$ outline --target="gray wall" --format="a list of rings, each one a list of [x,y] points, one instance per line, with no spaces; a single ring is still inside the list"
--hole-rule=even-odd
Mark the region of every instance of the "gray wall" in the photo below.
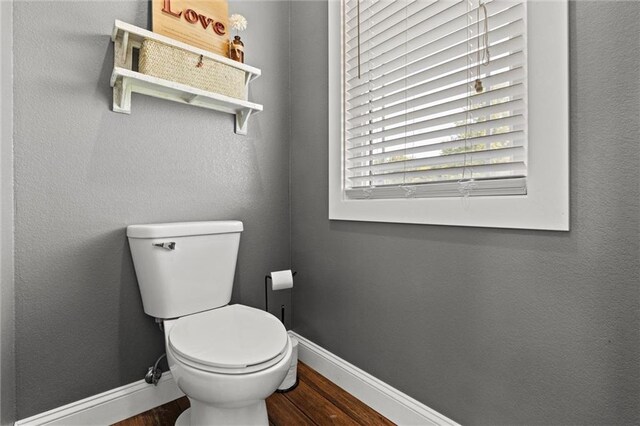
[[[143,26],[147,25],[147,2],[111,2],[15,2],[15,216],[17,404],[20,419],[139,379],[163,348],[162,335],[143,312],[123,228],[131,223],[232,218],[245,221],[233,300],[255,306],[262,306],[264,273],[290,266],[289,169],[291,173],[291,235],[294,267],[301,272],[296,280],[296,330],[342,357],[450,417],[465,423],[639,423],[638,374],[639,186],[638,56],[628,54],[630,43],[638,42],[638,3],[579,2],[571,5],[571,208],[571,232],[563,233],[327,221],[327,59],[325,2],[291,1],[291,32],[289,36],[289,2],[233,2],[230,9],[248,16],[247,61],[264,71],[252,87],[252,98],[266,107],[251,123],[248,137],[234,136],[232,116],[134,95],[132,116],[111,113],[108,80],[113,57],[109,35],[115,18]]]
[[[18,418],[22,418],[141,379],[147,368],[164,351],[162,334],[143,311],[124,230],[128,224],[186,220],[237,219],[244,221],[234,299],[253,306],[263,306],[263,278],[266,271],[289,268],[289,185],[288,2],[243,2],[230,4],[230,11],[245,14],[250,26],[242,36],[246,42],[247,62],[262,69],[264,75],[252,85],[251,99],[264,104],[265,111],[251,121],[247,138],[233,134],[233,116],[138,95],[133,95],[131,116],[111,112],[110,72],[113,65],[111,32],[115,18],[144,27],[147,23],[147,2],[21,1],[14,4],[15,74],[15,217],[17,393]]]
[[[12,2],[2,1],[0,5],[0,60],[0,244],[0,425],[14,424],[15,418],[15,346],[14,331],[15,327],[14,300],[14,285],[13,206],[13,80],[12,76],[13,66],[12,46],[13,42],[12,19],[13,15]]]
[[[327,221],[327,2],[292,2],[291,17],[292,120],[291,149],[292,246],[293,266],[299,270],[294,298],[296,330],[327,349],[457,421],[467,424],[634,424],[640,423],[638,283],[640,279],[639,227],[639,139],[640,131],[638,51],[639,2],[577,2],[570,4],[571,128],[571,231],[567,233]]]

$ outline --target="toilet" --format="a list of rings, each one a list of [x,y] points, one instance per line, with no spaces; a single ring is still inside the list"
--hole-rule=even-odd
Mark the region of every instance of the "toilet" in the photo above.
[[[282,323],[274,316],[261,310],[239,304],[229,305],[231,297],[240,237],[244,225],[239,221],[209,221],[135,225],[127,226],[127,234],[145,312],[163,324],[167,358],[174,380],[190,401],[191,407],[180,415],[175,425],[268,425],[265,399],[276,390],[286,376],[292,355],[292,344]]]

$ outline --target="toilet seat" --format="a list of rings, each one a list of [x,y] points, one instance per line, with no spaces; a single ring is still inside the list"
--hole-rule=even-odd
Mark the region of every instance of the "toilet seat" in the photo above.
[[[246,374],[263,370],[277,363],[285,356],[289,341],[286,330],[281,322],[274,316],[261,310],[241,305],[229,305],[223,307],[179,318],[170,331],[168,338],[169,348],[176,359],[185,364],[201,370],[223,374]]]

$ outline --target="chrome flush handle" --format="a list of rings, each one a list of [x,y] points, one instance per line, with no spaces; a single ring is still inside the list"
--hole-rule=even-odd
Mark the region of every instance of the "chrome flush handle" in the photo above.
[[[162,248],[170,251],[175,250],[176,243],[174,242],[165,242],[163,243],[152,243],[153,246],[156,247]]]

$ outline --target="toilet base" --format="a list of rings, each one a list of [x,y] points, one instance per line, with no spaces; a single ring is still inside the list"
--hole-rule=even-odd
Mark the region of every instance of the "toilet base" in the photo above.
[[[175,425],[176,426],[189,426],[190,424],[190,413],[191,409],[189,408],[182,412],[176,420]]]
[[[191,407],[183,412],[176,421],[175,426],[207,426],[215,424],[232,426],[263,425],[268,425],[268,419],[266,405],[264,400],[252,405],[235,408],[223,408],[215,407],[190,399]]]

